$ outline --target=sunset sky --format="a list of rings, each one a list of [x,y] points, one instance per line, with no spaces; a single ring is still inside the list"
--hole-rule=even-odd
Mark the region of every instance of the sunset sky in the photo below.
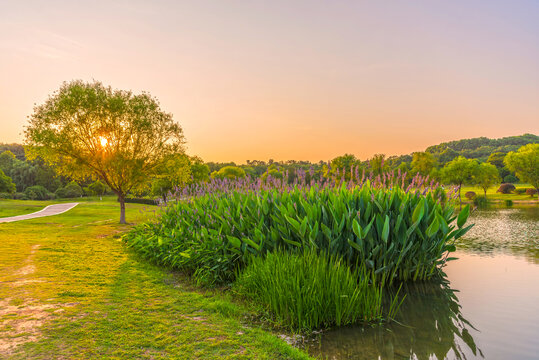
[[[445,141],[479,136],[498,137],[539,132],[539,1],[292,1],[127,1],[21,1],[1,0],[0,8],[0,142],[21,142],[26,117],[32,113],[33,104],[42,102],[65,81],[74,79],[97,80],[116,88],[148,91],[159,99],[164,110],[171,112],[184,129],[189,154],[201,156],[205,161],[286,160],[326,160],[345,153],[353,153],[363,160],[378,152],[391,155],[423,150],[430,145]]]

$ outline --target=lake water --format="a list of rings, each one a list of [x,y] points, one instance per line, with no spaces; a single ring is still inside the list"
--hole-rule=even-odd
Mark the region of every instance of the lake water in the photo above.
[[[473,212],[469,221],[476,224],[459,244],[454,256],[460,259],[448,263],[444,270],[448,278],[442,282],[431,282],[409,285],[404,289],[407,294],[396,322],[381,326],[367,327],[358,326],[340,328],[324,332],[307,339],[301,344],[311,355],[326,359],[502,359],[539,359],[539,207],[517,209],[513,208]]]

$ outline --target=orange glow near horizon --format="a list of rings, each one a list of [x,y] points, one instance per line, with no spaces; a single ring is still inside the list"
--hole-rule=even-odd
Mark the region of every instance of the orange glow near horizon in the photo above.
[[[0,125],[0,142],[23,142],[23,129],[35,103],[40,104],[65,81],[75,79],[98,80],[115,88],[147,91],[160,100],[163,110],[172,113],[184,130],[189,155],[199,155],[204,161],[289,160],[326,160],[350,152],[364,160],[376,153],[395,155],[424,150],[428,146],[445,141],[482,136],[493,138],[539,132],[539,24],[536,20],[539,3],[522,1],[501,3],[477,2],[464,4],[423,0],[415,2],[328,2],[318,1],[226,2],[200,1],[194,2],[158,1],[150,2],[98,0],[90,4],[60,0],[51,0],[45,8],[35,0],[21,2],[9,1],[0,4]]]

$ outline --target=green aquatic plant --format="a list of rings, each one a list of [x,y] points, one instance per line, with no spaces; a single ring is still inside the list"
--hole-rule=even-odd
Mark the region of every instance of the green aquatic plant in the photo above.
[[[310,249],[301,254],[293,254],[281,250],[263,257],[253,257],[245,269],[240,272],[234,286],[235,292],[262,305],[271,315],[277,323],[294,331],[309,330],[335,325],[340,326],[363,321],[368,322],[382,319],[383,312],[381,287],[369,283],[369,279],[360,268],[353,270],[338,256]]]
[[[124,239],[130,247],[154,262],[193,274],[198,281],[207,284],[225,284],[233,281],[237,269],[245,266],[251,255],[261,256],[279,249],[297,254],[307,248],[315,248],[343,258],[351,266],[362,264],[369,270],[372,282],[391,283],[395,280],[423,280],[434,276],[448,259],[447,254],[455,250],[454,241],[466,233],[471,226],[464,226],[469,213],[469,206],[464,207],[457,217],[451,204],[442,204],[434,194],[434,190],[419,181],[405,189],[384,177],[383,181],[336,185],[288,186],[278,183],[272,187],[237,186],[237,182],[225,190],[213,184],[205,185],[213,191],[203,191],[186,200],[171,202],[166,206],[157,221],[135,227]]]

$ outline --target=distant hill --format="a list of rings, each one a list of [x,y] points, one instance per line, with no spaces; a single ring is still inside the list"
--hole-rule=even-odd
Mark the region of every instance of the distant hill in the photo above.
[[[435,155],[442,164],[451,160],[457,156],[463,156],[467,158],[473,158],[482,161],[486,161],[491,154],[496,152],[505,153],[518,150],[522,146],[531,143],[539,143],[539,136],[532,134],[523,134],[525,135],[505,137],[497,139],[490,139],[486,137],[482,137],[446,142],[428,147],[425,151]]]

